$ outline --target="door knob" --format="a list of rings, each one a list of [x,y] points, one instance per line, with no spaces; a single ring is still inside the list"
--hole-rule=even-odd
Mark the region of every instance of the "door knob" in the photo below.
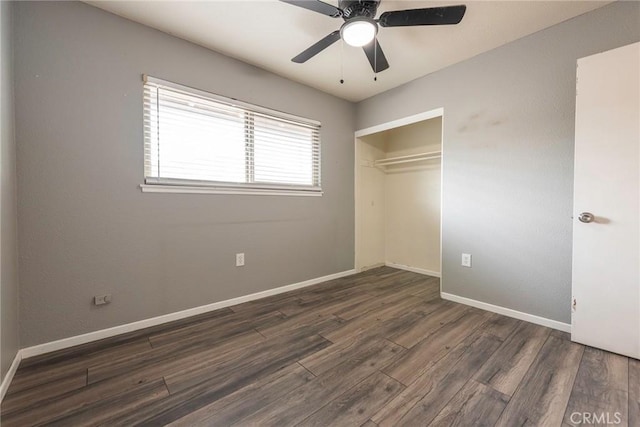
[[[589,223],[593,222],[595,218],[594,215],[588,212],[584,212],[580,214],[578,218],[579,220],[580,221],[584,223]]]

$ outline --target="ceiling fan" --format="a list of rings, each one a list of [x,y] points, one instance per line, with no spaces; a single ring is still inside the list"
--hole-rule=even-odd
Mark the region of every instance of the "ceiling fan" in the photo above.
[[[280,0],[286,3],[301,7],[334,18],[343,18],[344,22],[339,30],[334,31],[292,59],[296,63],[303,63],[341,39],[351,46],[362,47],[375,73],[386,70],[390,66],[376,38],[379,26],[386,27],[420,26],[425,25],[447,25],[458,24],[462,19],[466,10],[465,5],[392,11],[383,12],[379,18],[375,19],[376,13],[381,0],[338,0],[338,7],[316,0]]]

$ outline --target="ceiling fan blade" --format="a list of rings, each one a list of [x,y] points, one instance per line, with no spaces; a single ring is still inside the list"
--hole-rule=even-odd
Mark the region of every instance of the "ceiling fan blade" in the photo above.
[[[336,30],[325,37],[292,59],[293,62],[298,63],[303,63],[319,53],[340,39],[340,31]]]
[[[363,46],[363,49],[375,73],[383,71],[390,67],[377,39],[376,39],[367,45]]]
[[[417,26],[424,25],[447,25],[458,24],[462,19],[466,10],[466,5],[458,5],[454,6],[405,10],[384,12],[379,18],[378,23],[383,27]]]
[[[338,17],[342,16],[342,11],[338,8],[332,5],[323,2],[318,0],[280,0],[280,1],[303,8],[316,12],[320,13],[327,16],[334,17]]]

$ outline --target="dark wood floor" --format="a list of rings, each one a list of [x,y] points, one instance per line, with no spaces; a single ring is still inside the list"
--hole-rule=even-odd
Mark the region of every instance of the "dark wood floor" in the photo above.
[[[583,414],[608,414],[608,421],[631,426],[640,426],[640,362],[570,342],[568,334],[439,299],[439,279],[384,267],[301,290],[235,306],[186,320],[23,361],[2,404],[2,426],[61,425],[139,425],[160,426],[228,425],[449,426],[586,425]]]

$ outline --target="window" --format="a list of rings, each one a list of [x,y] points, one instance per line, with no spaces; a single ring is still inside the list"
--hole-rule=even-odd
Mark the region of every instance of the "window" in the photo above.
[[[261,194],[291,194],[320,195],[320,123],[248,104],[150,77],[145,75],[144,92],[144,161],[145,183],[143,191],[246,193]]]

